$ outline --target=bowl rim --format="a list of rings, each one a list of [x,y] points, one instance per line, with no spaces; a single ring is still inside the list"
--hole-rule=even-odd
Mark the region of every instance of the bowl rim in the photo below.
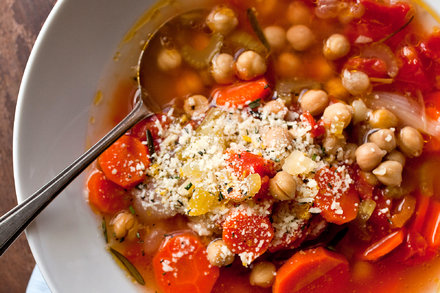
[[[30,95],[27,94],[28,91],[29,81],[32,75],[31,70],[39,57],[46,41],[48,37],[49,29],[57,20],[60,16],[62,10],[67,0],[59,0],[54,4],[39,33],[34,44],[25,67],[18,94],[14,118],[13,139],[13,170],[14,182],[16,193],[17,202],[20,203],[32,194],[25,195],[21,187],[25,184],[24,180],[20,174],[21,159],[19,155],[18,147],[22,139],[21,136],[24,120],[22,119],[23,111],[23,106]],[[26,237],[32,254],[49,288],[55,288],[49,273],[46,263],[43,262],[38,251],[35,238],[25,230]]]

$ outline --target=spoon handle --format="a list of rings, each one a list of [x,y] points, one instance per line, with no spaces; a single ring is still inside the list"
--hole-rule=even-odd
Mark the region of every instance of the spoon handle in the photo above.
[[[131,112],[117,125],[99,141],[49,182],[40,189],[0,218],[0,257],[12,243],[43,209],[72,181],[103,152],[109,147],[129,129],[142,119],[152,115],[143,104],[142,99],[138,98]]]

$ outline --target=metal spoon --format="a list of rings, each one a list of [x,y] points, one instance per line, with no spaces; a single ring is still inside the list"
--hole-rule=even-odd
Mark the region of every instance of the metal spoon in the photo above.
[[[140,55],[138,62],[138,70],[137,74],[138,88],[133,108],[127,116],[98,142],[66,168],[53,179],[21,203],[12,209],[0,218],[0,257],[14,241],[23,231],[50,202],[83,171],[102,153],[137,123],[146,118],[154,114],[151,110],[157,111],[160,110],[160,103],[150,97],[142,85],[143,78],[141,69],[147,63],[144,57],[150,41],[163,26],[177,17],[175,16],[162,24],[151,34]]]

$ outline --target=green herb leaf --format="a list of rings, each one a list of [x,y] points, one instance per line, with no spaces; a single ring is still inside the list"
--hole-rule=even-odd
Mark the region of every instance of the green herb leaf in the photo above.
[[[186,187],[185,185],[185,189],[188,190],[194,185],[190,182]]]
[[[258,100],[255,100],[249,103],[249,108],[253,109],[259,107],[260,105],[261,99],[256,99]]]
[[[391,38],[393,37],[404,29],[413,21],[414,17],[414,14],[405,24],[398,29],[382,39],[376,42],[379,43],[383,43],[387,41]]]
[[[133,206],[130,205],[129,208],[130,213],[134,215],[135,215],[135,211],[133,207]]]
[[[106,223],[105,218],[103,218],[101,226],[102,228],[103,233],[105,240],[106,243],[108,243],[108,236]]]
[[[146,132],[146,136],[148,151],[149,151],[150,161],[152,156],[155,152],[154,144],[152,135],[150,130],[147,129]]]
[[[247,16],[251,25],[251,26],[258,38],[261,42],[266,48],[269,53],[271,49],[271,48],[260,26],[256,16],[255,9],[256,8],[250,8],[248,9],[247,10]]]
[[[121,253],[110,247],[110,251],[114,257],[118,259],[123,265],[134,279],[141,285],[145,285],[145,282],[142,276],[133,264],[131,264],[129,260],[123,255]]]

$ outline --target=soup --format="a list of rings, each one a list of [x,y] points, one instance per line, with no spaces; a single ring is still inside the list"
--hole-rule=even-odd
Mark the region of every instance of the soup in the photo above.
[[[165,107],[161,111],[139,123],[99,157],[87,182],[90,207],[103,218],[102,226],[108,249],[137,282],[151,291],[172,292],[375,292],[419,292],[438,287],[440,232],[440,211],[439,184],[435,181],[440,164],[439,119],[440,115],[440,33],[422,25],[420,8],[413,3],[401,1],[349,0],[242,1],[230,0],[219,2],[208,10],[196,10],[183,14],[169,22],[149,41],[146,65],[140,69],[144,88]],[[115,99],[115,104],[130,104],[137,80],[127,77],[130,81]]]

